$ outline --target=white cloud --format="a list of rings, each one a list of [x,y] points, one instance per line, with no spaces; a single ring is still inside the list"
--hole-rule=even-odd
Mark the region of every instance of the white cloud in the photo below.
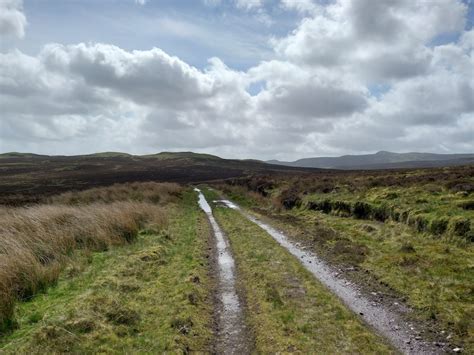
[[[245,71],[232,70],[220,58],[211,58],[207,67],[201,70],[158,48],[130,51],[112,45],[96,43],[68,45],[49,44],[36,56],[29,56],[17,50],[0,55],[0,104],[2,108],[0,138],[1,150],[32,150],[49,153],[76,153],[103,150],[122,150],[140,153],[171,149],[200,150],[227,156],[289,159],[312,155],[360,153],[383,149],[436,151],[441,152],[474,151],[474,41],[474,30],[462,31],[467,9],[460,1],[447,0],[434,3],[406,1],[342,1],[316,6],[311,1],[297,2],[283,1],[280,6],[298,11],[306,16],[291,34],[271,40],[275,50],[274,58],[260,63]],[[459,34],[459,41],[436,45],[436,37],[453,31]],[[252,96],[246,91],[257,84],[263,88]],[[374,93],[373,85],[385,87],[383,91]]]
[[[25,28],[27,24],[26,18],[23,12],[23,0],[0,0],[0,36],[12,36],[20,38],[23,38],[25,34]]]
[[[463,29],[467,8],[462,2],[455,0],[447,0],[434,3],[422,1],[401,1],[383,0],[374,2],[369,0],[345,1],[340,0],[315,13],[311,17],[305,18],[294,32],[286,37],[274,40],[275,49],[280,56],[304,65],[336,68],[340,70],[350,69],[360,75],[362,80],[370,82],[405,78],[423,74],[429,65],[431,53],[427,46],[432,39],[447,32],[458,32]]]
[[[149,1],[147,0],[134,0],[136,4],[143,6],[147,4],[146,3]]]

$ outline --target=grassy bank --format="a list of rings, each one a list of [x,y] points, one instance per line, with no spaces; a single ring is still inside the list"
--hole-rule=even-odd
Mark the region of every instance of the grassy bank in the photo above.
[[[293,351],[304,353],[318,352],[323,353],[391,353],[390,348],[380,339],[362,325],[359,319],[348,310],[297,261],[260,228],[247,220],[237,212],[229,209],[217,207],[214,212],[218,222],[229,237],[237,266],[240,286],[246,296],[248,311],[248,321],[255,336],[257,352],[266,353]]]
[[[327,171],[308,176],[274,176],[270,177],[258,176],[230,180],[220,186],[228,194],[234,194],[237,199],[243,193],[262,204],[268,204],[275,210],[284,209],[302,208],[339,216],[384,222],[393,221],[408,225],[418,232],[424,232],[429,237],[450,239],[454,242],[474,242],[474,165],[458,167],[411,170],[381,171]]]
[[[191,192],[184,192],[180,203],[168,205],[169,226],[165,229],[155,226],[142,230],[133,244],[98,253],[91,253],[75,259],[75,263],[62,273],[57,285],[27,302],[19,303],[17,313],[18,329],[0,339],[0,352],[5,353],[27,352],[32,353],[60,353],[65,352],[86,353],[133,352],[152,353],[168,351],[175,352],[201,351],[208,352],[212,350],[212,322],[211,281],[208,275],[207,242],[210,233],[207,221],[197,207],[195,195]]]
[[[444,330],[455,344],[464,344],[466,349],[472,349],[474,342],[474,300],[472,289],[474,284],[473,263],[474,249],[472,245],[457,246],[447,240],[428,238],[421,233],[416,232],[407,226],[392,222],[384,223],[343,218],[305,210],[294,210],[271,214],[271,223],[283,230],[293,239],[303,243],[340,269],[356,268],[347,275],[370,289],[369,291],[392,294],[405,300],[416,311],[411,317],[437,325],[438,330]]]
[[[282,230],[293,239],[300,242],[341,270],[351,269],[345,275],[366,288],[368,294],[375,291],[384,296],[387,301],[397,302],[401,299],[413,308],[414,312],[409,316],[424,325],[426,331],[433,330],[441,342],[450,342],[471,352],[474,348],[474,298],[473,294],[474,276],[473,270],[474,244],[459,238],[435,237],[427,231],[421,231],[406,224],[397,222],[389,218],[384,222],[354,218],[339,212],[324,213],[323,211],[311,210],[304,207],[287,209],[280,206],[282,190],[275,186],[269,190],[266,197],[239,186],[221,186],[227,195],[261,216],[269,217],[269,222]],[[311,200],[312,195],[302,196]],[[455,211],[450,216],[456,218]]]
[[[369,220],[384,221],[391,220],[409,225],[419,232],[426,232],[434,236],[458,237],[470,241],[474,241],[474,201],[464,193],[453,192],[433,184],[422,186],[414,186],[407,188],[372,188],[358,192],[351,192],[343,189],[326,194],[310,194],[302,198],[301,205],[307,209],[320,211],[324,213]]]

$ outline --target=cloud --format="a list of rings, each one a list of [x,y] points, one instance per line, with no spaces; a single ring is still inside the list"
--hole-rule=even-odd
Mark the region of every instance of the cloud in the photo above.
[[[23,38],[25,34],[25,29],[27,22],[26,17],[23,12],[23,0],[0,0],[0,36],[11,36],[19,38]]]
[[[147,4],[146,3],[149,1],[147,0],[134,0],[136,4],[143,6]]]
[[[56,44],[47,45],[36,58],[17,51],[0,55],[0,102],[2,110],[0,141],[41,141],[70,142],[72,138],[77,144],[87,137],[101,137],[101,141],[117,142],[123,134],[123,140],[154,150],[171,149],[193,149],[238,144],[245,132],[240,128],[251,127],[246,110],[250,97],[245,90],[242,74],[232,71],[216,58],[211,60],[205,73],[156,48],[146,51],[126,51],[110,44],[80,44],[67,46]],[[115,127],[129,127],[125,131]]]
[[[447,33],[463,31],[467,8],[461,1],[447,0],[435,3],[422,1],[396,1],[388,0],[376,1],[362,0],[360,1],[337,1],[303,19],[300,25],[288,36],[273,41],[277,53],[282,57],[303,65],[338,68],[340,70],[348,69],[353,70],[364,80],[371,82],[408,78],[422,74],[428,69],[431,54],[428,43],[437,36]]]
[[[204,97],[208,97],[212,94],[213,82],[208,77],[198,70],[175,57],[170,56],[160,49],[156,48],[146,51],[136,51],[128,52],[113,45],[99,44],[82,44],[65,46],[57,44],[52,44],[45,47],[40,55],[41,60],[52,71],[68,77],[77,78],[83,81],[90,86],[112,90],[116,94],[133,100],[138,103],[148,104],[152,101],[154,105],[181,106],[192,105]]]
[[[199,69],[159,48],[144,50],[127,50],[114,45],[98,43],[48,44],[35,57],[16,50],[0,55],[0,104],[2,108],[0,138],[0,150],[30,150],[47,153],[80,153],[101,150],[120,150],[142,153],[164,150],[198,150],[231,157],[247,157],[293,159],[303,156],[372,152],[378,150],[418,150],[443,152],[474,151],[474,81],[474,30],[464,30],[466,7],[461,1],[447,0],[435,3],[407,1],[340,1],[317,5],[310,1],[298,2],[283,1],[278,6],[297,11],[303,17],[292,33],[271,39],[274,51],[273,58],[258,63],[244,71],[231,68],[219,58],[211,57],[206,67]],[[455,31],[456,39],[448,43],[437,44],[433,40],[444,33]],[[385,88],[376,93],[375,87]],[[261,87],[255,92],[251,87]]]

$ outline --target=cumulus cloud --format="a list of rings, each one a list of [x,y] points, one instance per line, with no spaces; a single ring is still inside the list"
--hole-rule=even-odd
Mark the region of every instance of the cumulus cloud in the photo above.
[[[26,18],[23,12],[23,0],[0,0],[0,36],[11,36],[21,38],[23,38],[25,34],[25,28],[27,24]]]
[[[122,150],[140,153],[171,149],[200,150],[227,156],[288,159],[327,154],[363,153],[378,150],[416,150],[449,152],[474,150],[474,30],[464,30],[467,6],[460,1],[446,0],[433,3],[404,0],[400,1],[333,1],[325,5],[308,0],[297,2],[282,0],[278,7],[298,12],[304,18],[289,35],[273,38],[274,57],[243,71],[230,68],[220,58],[211,58],[205,68],[199,69],[158,48],[138,51],[102,43],[48,44],[34,57],[16,50],[0,55],[0,104],[2,108],[0,138],[2,150],[33,150],[51,153],[76,153],[103,150]],[[250,10],[261,5],[263,1],[241,2],[242,9]],[[437,37],[453,32],[455,40],[445,43],[437,42]]]
[[[68,77],[77,78],[94,87],[109,89],[120,95],[132,99],[138,103],[162,105],[181,107],[192,105],[204,97],[208,97],[212,94],[213,82],[210,78],[195,68],[190,66],[176,57],[170,56],[157,47],[147,51],[136,51],[128,52],[116,46],[101,44],[82,44],[65,46],[57,44],[52,44],[45,47],[40,54],[41,61],[52,71]]]
[[[467,8],[462,2],[455,0],[447,0],[435,3],[422,1],[396,1],[386,0],[376,1],[363,0],[359,1],[337,1],[314,13],[312,17],[304,18],[299,26],[289,36],[274,40],[276,51],[281,56],[303,65],[355,70],[362,78],[371,81],[381,81],[389,79],[399,79],[423,74],[430,62],[430,51],[427,45],[431,40],[442,34],[461,31],[464,27]]]

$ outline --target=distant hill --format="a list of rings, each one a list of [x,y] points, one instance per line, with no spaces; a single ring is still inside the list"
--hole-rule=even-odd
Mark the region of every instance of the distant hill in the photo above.
[[[79,156],[82,157],[100,157],[104,158],[117,157],[128,157],[132,156],[131,154],[119,152],[98,152],[100,153],[96,153],[87,155]]]
[[[47,157],[46,155],[42,155],[30,153],[10,152],[6,153],[0,154],[0,159],[5,159],[24,158],[32,158],[43,157]]]
[[[149,158],[153,158],[162,160],[175,159],[197,159],[226,160],[214,155],[202,153],[186,152],[162,152],[154,154],[140,155],[136,155],[120,152],[101,152],[90,154],[65,156],[67,155],[43,155],[30,153],[10,152],[6,153],[0,154],[0,159],[29,158],[39,159],[50,158],[64,158],[68,159],[75,158],[79,159],[90,158],[115,158],[126,157]]]
[[[235,178],[256,174],[270,174],[292,172],[300,173],[312,171],[316,169],[296,168],[278,165],[271,165],[261,161],[253,160],[244,160],[224,159],[214,155],[189,152],[165,152],[142,156],[116,152],[105,152],[87,155],[67,156],[53,156],[14,152],[10,153],[0,154],[0,204],[15,204],[36,202],[47,196],[67,191],[134,181],[148,181],[188,183],[197,183],[206,181]]]
[[[380,151],[374,154],[360,155],[346,155],[339,157],[323,157],[307,158],[289,162],[274,160],[267,161],[267,163],[281,165],[296,167],[300,167],[334,169],[386,169],[407,168],[430,167],[453,166],[457,165],[474,164],[474,154],[441,154],[412,152],[408,153],[396,153],[385,151]]]
[[[141,156],[141,157],[150,158],[154,158],[162,160],[173,159],[186,159],[209,160],[225,160],[217,156],[209,154],[189,152],[161,152],[156,154],[146,155]]]

